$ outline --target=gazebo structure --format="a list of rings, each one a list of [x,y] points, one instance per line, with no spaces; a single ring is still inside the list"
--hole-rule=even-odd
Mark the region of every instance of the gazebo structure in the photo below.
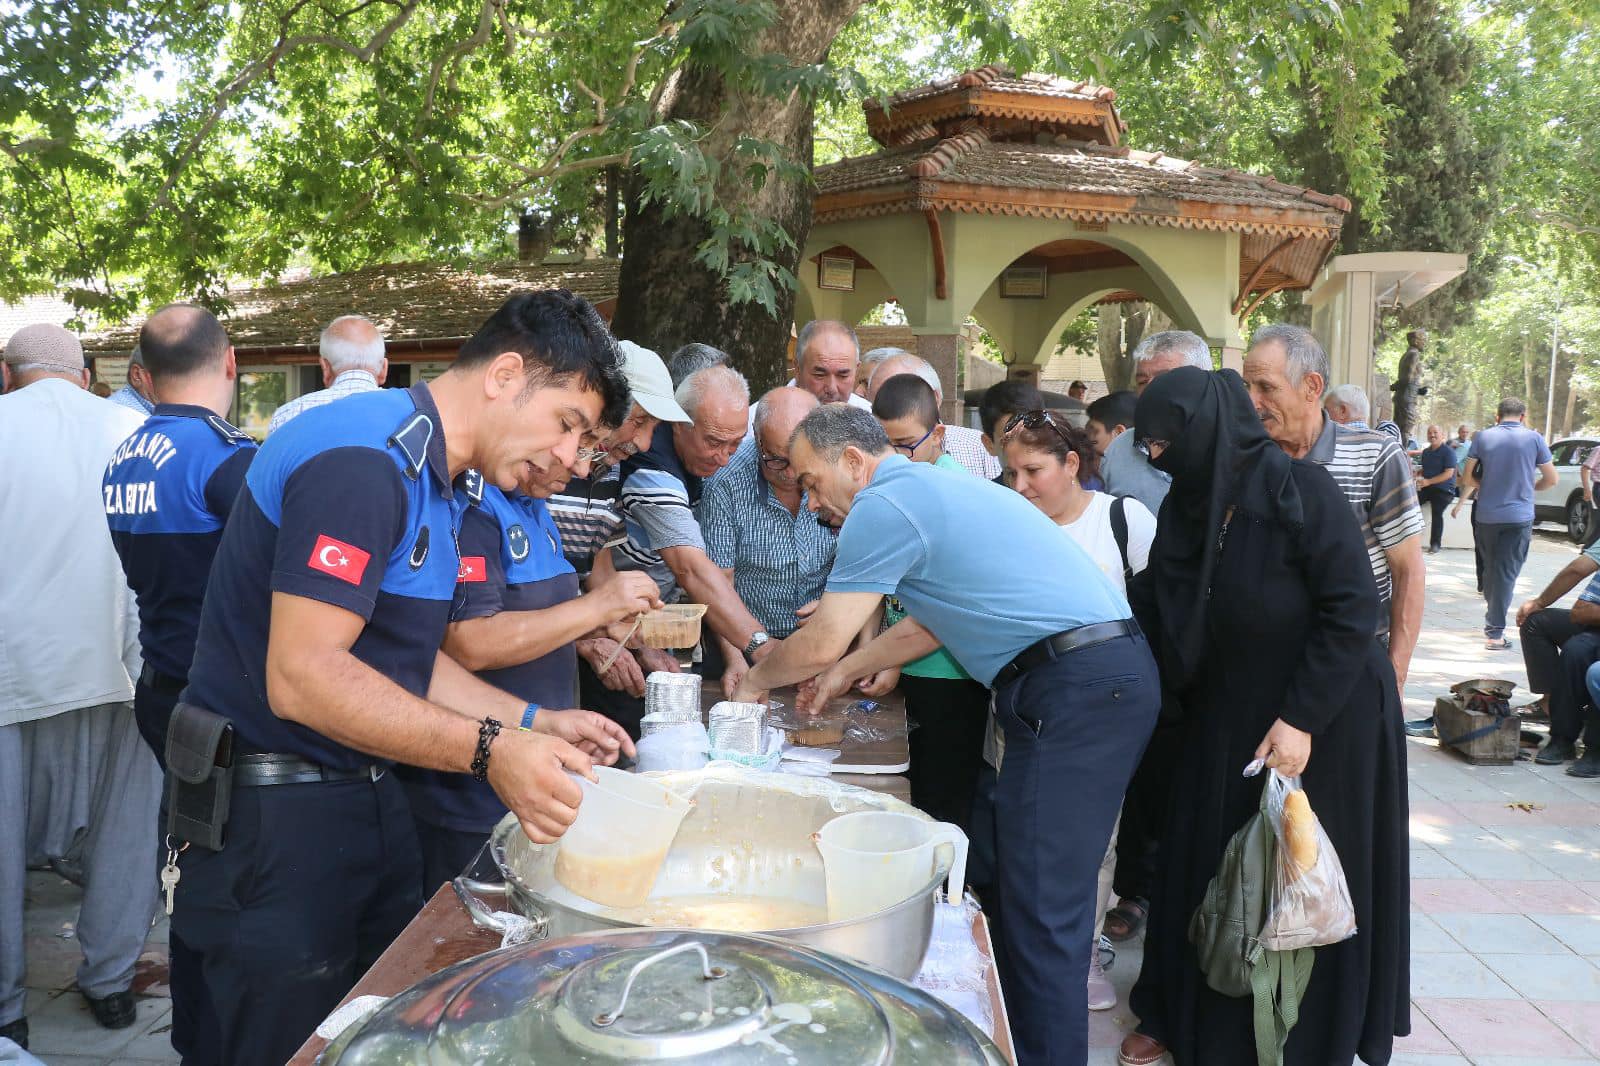
[[[1336,243],[1350,201],[1261,176],[1128,148],[1113,89],[988,66],[866,105],[867,128],[883,150],[817,168],[814,217],[799,275],[796,321],[825,316],[855,323],[883,301],[898,301],[924,355],[952,382],[960,356],[962,324],[972,316],[998,341],[1014,371],[1046,362],[1063,327],[1092,303],[1147,298],[1222,353],[1223,363],[1236,365],[1242,349],[1239,321],[1272,292],[1310,287]]]

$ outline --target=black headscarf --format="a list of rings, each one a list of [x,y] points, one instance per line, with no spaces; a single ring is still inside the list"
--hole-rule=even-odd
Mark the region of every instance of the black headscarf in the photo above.
[[[1217,547],[1230,507],[1298,531],[1304,521],[1298,490],[1291,478],[1291,459],[1268,437],[1240,376],[1232,370],[1209,371],[1184,366],[1161,375],[1141,395],[1135,412],[1137,438],[1167,442],[1166,449],[1151,464],[1173,476],[1172,484],[1162,508],[1145,578],[1150,582],[1160,611],[1162,666],[1169,684],[1180,687],[1194,677],[1204,650],[1206,601],[1218,555]]]

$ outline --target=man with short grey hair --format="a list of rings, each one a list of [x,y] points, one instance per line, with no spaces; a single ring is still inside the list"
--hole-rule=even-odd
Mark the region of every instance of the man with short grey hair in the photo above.
[[[319,340],[319,354],[325,388],[302,396],[279,407],[269,421],[268,435],[307,410],[333,402],[346,396],[379,390],[386,379],[387,366],[384,337],[371,321],[360,315],[346,315],[335,319],[323,330]]]
[[[1394,440],[1373,430],[1343,427],[1323,413],[1323,394],[1330,371],[1328,357],[1313,334],[1301,326],[1279,323],[1256,330],[1244,359],[1243,376],[1268,435],[1291,457],[1307,459],[1325,467],[1344,493],[1361,525],[1380,599],[1377,635],[1385,642],[1402,695],[1422,616],[1425,579],[1421,543],[1424,524],[1409,460]]]
[[[862,678],[922,657],[943,645],[972,678],[994,690],[995,717],[1006,737],[996,792],[999,876],[1006,915],[999,932],[1005,947],[1002,976],[1021,1063],[1083,1063],[1087,1054],[1087,987],[1096,879],[1124,791],[1156,720],[1161,687],[1148,645],[1114,584],[1047,517],[1020,495],[983,479],[958,477],[895,453],[883,428],[864,412],[827,404],[804,418],[789,446],[809,506],[846,515],[826,589],[811,619],[751,670],[733,698],[756,701],[768,689],[816,678],[800,709],[815,710]],[[898,599],[909,615],[848,656],[852,640],[872,620],[887,595]]]
[[[878,366],[885,360],[891,357],[907,353],[905,349],[894,346],[883,346],[866,351],[861,356],[855,392],[862,397],[867,397],[871,379]]]
[[[812,393],[823,404],[846,402],[870,412],[870,402],[855,393],[859,366],[859,343],[854,330],[846,323],[835,320],[818,319],[806,323],[798,332],[796,340],[796,377],[787,383]]]
[[[730,356],[725,352],[711,345],[699,342],[690,342],[677,348],[667,360],[667,364],[672,384],[675,389],[694,373],[700,370],[715,366],[727,366],[731,361]]]
[[[140,347],[136,344],[131,353],[128,366],[126,383],[107,398],[112,402],[148,417],[153,413],[155,405],[155,395],[152,381],[145,367]]]
[[[1329,389],[1324,400],[1324,407],[1328,417],[1333,421],[1352,429],[1367,429],[1370,410],[1369,402],[1364,391],[1357,385],[1346,383]]]
[[[1100,473],[1107,492],[1113,495],[1135,497],[1152,513],[1158,515],[1171,483],[1170,475],[1151,466],[1147,457],[1135,447],[1139,438],[1136,426],[1131,431],[1122,433],[1110,442],[1101,460]],[[1166,330],[1145,336],[1133,351],[1135,392],[1140,393],[1158,376],[1181,366],[1193,366],[1207,370],[1213,369],[1211,353],[1204,339],[1187,330]]]
[[[984,447],[982,432],[963,426],[946,423],[943,444],[946,453],[970,473],[991,481],[1000,475],[1000,461]],[[866,398],[874,401],[883,383],[901,374],[912,374],[924,381],[934,390],[936,402],[942,407],[943,397],[942,383],[936,369],[924,359],[901,349],[877,349],[891,353],[878,362],[870,375]]]

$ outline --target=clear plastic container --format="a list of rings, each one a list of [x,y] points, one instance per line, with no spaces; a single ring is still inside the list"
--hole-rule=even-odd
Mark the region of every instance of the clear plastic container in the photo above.
[[[911,814],[882,811],[859,811],[839,816],[829,821],[813,836],[823,860],[830,923],[871,915],[909,898],[926,884],[937,868],[937,849],[948,846],[951,850],[945,897],[958,902],[963,894],[968,839],[958,826],[927,820]]]
[[[701,604],[682,603],[668,605],[642,616],[639,628],[639,639],[645,646],[660,649],[680,649],[693,647],[700,640],[702,620],[708,606]]]
[[[561,839],[553,874],[569,891],[612,908],[638,906],[648,897],[664,859],[692,802],[651,779],[596,765],[597,783],[575,774],[584,795],[576,819]]]

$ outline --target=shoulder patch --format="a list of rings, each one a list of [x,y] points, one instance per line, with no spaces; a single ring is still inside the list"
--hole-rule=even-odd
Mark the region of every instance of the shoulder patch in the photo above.
[[[481,472],[469,468],[460,475],[462,489],[467,496],[470,503],[477,504],[483,501],[485,482]]]
[[[406,459],[406,475],[415,481],[426,463],[427,446],[433,436],[434,426],[430,416],[421,412],[414,412],[389,438],[388,443],[399,449]]]
[[[215,414],[207,415],[206,424],[226,443],[235,444],[254,443],[254,439],[247,433],[235,427],[221,417]]]
[[[507,542],[513,561],[520,562],[526,559],[529,553],[530,545],[527,535],[522,525],[518,523],[510,526],[506,532]]]

